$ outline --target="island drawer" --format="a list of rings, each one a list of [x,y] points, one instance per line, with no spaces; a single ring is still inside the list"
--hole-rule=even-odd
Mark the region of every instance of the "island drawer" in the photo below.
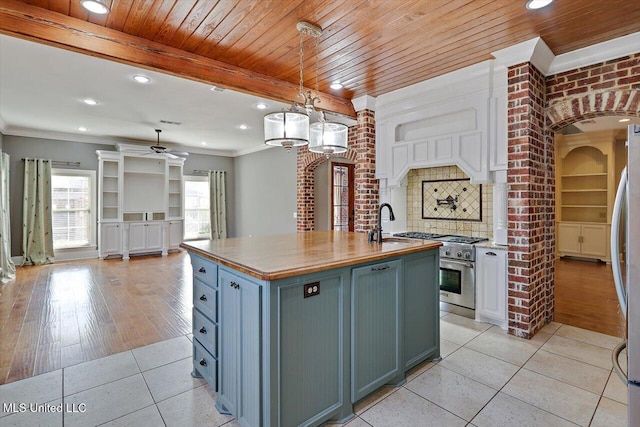
[[[217,382],[217,359],[213,356],[195,339],[193,342],[193,360],[194,372],[196,369],[214,390],[218,391]]]
[[[193,284],[193,306],[212,320],[217,322],[217,291],[208,285],[200,281],[198,278],[194,277]]]
[[[193,336],[204,346],[207,351],[213,355],[217,355],[217,325],[215,324],[197,310],[194,307],[193,312]]]
[[[213,287],[217,287],[217,266],[212,262],[200,257],[192,255],[191,260],[193,270],[194,278],[198,278],[205,283]]]

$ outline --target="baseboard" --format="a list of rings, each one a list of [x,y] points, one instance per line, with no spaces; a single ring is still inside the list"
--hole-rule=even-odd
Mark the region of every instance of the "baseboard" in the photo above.
[[[60,250],[56,251],[52,262],[60,262],[77,260],[90,259],[98,258],[98,250],[94,247],[89,248],[79,248]],[[14,256],[10,259],[12,259],[16,266],[20,266],[23,261],[23,256]]]

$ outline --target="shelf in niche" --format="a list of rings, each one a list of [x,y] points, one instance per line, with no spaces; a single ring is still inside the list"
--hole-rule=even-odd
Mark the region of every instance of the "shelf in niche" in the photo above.
[[[119,177],[116,175],[103,175],[103,178],[109,178],[116,179]]]
[[[116,206],[111,206],[112,205],[108,206],[103,206],[103,209],[116,209],[118,208],[117,204]]]
[[[133,170],[125,170],[124,173],[126,174],[130,174],[149,175],[154,175],[163,176],[166,175],[162,172],[155,172],[143,171],[137,170],[139,171]]]
[[[560,191],[562,192],[586,192],[606,192],[609,190],[605,189],[600,188],[596,189],[564,189]]]
[[[119,190],[103,190],[103,193],[116,193],[117,195],[118,191]]]
[[[605,208],[606,210],[607,206],[608,205],[561,205],[562,208]]]
[[[562,178],[579,177],[599,176],[607,176],[607,172],[604,172],[600,173],[589,173],[577,174],[573,174],[561,175]]]

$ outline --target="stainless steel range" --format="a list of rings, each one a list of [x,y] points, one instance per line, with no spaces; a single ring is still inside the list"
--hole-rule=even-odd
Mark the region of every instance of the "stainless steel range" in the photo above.
[[[474,244],[488,239],[486,238],[415,232],[396,233],[393,236],[442,241],[443,245],[440,249],[440,309],[472,318],[475,318],[475,249]]]

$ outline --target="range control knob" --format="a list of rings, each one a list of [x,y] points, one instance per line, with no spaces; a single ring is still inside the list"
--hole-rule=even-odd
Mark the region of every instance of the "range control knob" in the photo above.
[[[464,254],[464,258],[466,259],[470,259],[471,257],[471,253],[469,252],[465,252]]]
[[[458,251],[457,254],[456,254],[458,258],[461,258],[463,254],[462,253],[461,251]]]
[[[446,256],[450,256],[451,255],[451,251],[450,250],[446,250],[445,253]]]

